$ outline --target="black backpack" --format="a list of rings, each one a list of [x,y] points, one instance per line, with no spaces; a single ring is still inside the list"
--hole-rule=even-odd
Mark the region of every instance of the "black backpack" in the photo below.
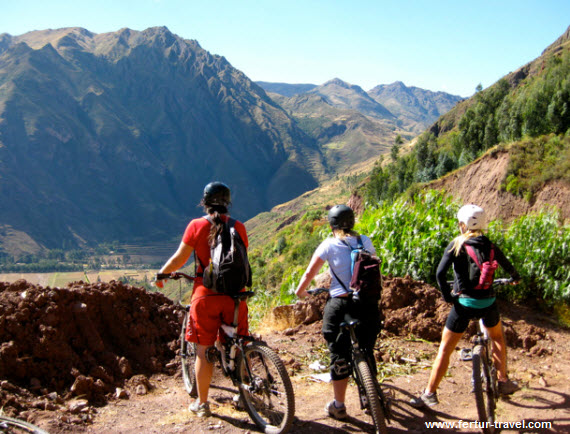
[[[343,240],[341,240],[351,251],[351,271],[352,275],[350,283],[350,289],[362,300],[379,300],[381,296],[382,285],[380,269],[381,263],[381,259],[364,249],[360,235],[357,238],[357,245],[354,249],[350,244]],[[343,282],[339,279],[331,268],[331,270],[341,285],[348,291]]]
[[[214,244],[210,249],[210,263],[205,267],[203,267],[203,280],[204,286],[217,292],[230,295],[234,295],[241,291],[244,287],[251,287],[252,283],[251,276],[251,268],[248,260],[247,249],[235,227],[235,219],[230,218],[224,225],[223,229],[216,239]],[[213,223],[209,216],[206,219]]]
[[[494,257],[494,246],[491,245],[488,261],[480,261],[475,250],[472,246],[465,244],[465,249],[468,255],[472,260],[471,264],[475,265],[477,267],[472,266],[470,272],[470,278],[475,278],[479,274],[478,284],[473,288],[477,290],[481,289],[486,290],[490,289],[494,280],[494,271],[498,268],[498,264]]]

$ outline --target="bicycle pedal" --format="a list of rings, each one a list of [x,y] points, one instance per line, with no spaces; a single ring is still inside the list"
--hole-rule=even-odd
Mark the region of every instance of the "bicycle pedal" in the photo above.
[[[461,349],[460,354],[460,360],[465,361],[471,361],[472,359],[472,350],[470,349]]]

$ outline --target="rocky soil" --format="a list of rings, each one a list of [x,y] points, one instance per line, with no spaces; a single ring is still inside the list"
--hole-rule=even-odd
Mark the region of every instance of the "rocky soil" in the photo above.
[[[46,288],[19,281],[12,284],[0,284],[0,409],[5,414],[32,422],[52,433],[83,432],[95,433],[176,432],[256,432],[247,414],[234,408],[231,399],[235,391],[226,379],[216,376],[210,396],[214,417],[199,420],[186,410],[190,400],[182,386],[177,349],[183,309],[161,294],[116,282],[105,284],[74,283],[65,288]],[[409,279],[385,278],[382,300],[384,327],[375,351],[386,389],[393,399],[393,417],[389,427],[392,432],[408,431],[428,432],[425,422],[475,420],[476,414],[469,382],[470,366],[454,356],[439,393],[441,403],[434,410],[418,411],[406,403],[424,387],[449,307],[432,286]],[[546,432],[566,432],[570,429],[570,368],[567,361],[570,350],[569,332],[535,309],[503,303],[501,307],[509,351],[510,372],[513,378],[520,380],[524,387],[510,399],[499,401],[498,420],[510,422],[529,420],[553,423]],[[347,402],[350,418],[343,423],[325,417],[322,408],[332,394],[330,384],[323,382],[309,366],[316,362],[327,364],[326,347],[320,333],[320,320],[326,295],[277,309],[257,331],[279,354],[286,364],[295,387],[297,415],[292,431],[312,433],[372,432],[371,419],[360,410],[354,386],[349,387]],[[468,336],[460,346],[469,347]],[[516,432],[545,432],[525,429]],[[472,428],[463,432],[478,432]]]

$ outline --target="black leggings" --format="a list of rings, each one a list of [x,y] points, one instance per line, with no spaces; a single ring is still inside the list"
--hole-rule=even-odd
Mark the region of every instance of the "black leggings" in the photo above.
[[[324,310],[322,331],[330,352],[331,362],[331,378],[334,380],[341,380],[347,378],[350,374],[346,372],[340,374],[335,371],[334,367],[336,362],[344,360],[347,363],[351,357],[351,350],[350,337],[348,331],[343,331],[339,338],[340,325],[345,319],[345,315],[348,314],[354,318],[360,320],[360,323],[356,330],[357,337],[363,350],[368,354],[372,361],[374,361],[373,349],[380,329],[379,313],[377,304],[371,303],[362,303],[354,302],[351,297],[333,297],[328,300]]]

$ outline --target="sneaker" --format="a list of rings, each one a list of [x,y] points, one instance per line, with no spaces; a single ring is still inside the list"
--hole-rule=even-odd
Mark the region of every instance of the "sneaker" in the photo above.
[[[342,407],[336,407],[334,399],[325,406],[325,412],[331,417],[335,419],[342,420],[347,418],[346,406],[343,405]]]
[[[498,390],[500,395],[510,395],[520,389],[520,385],[515,381],[513,381],[509,379],[505,380],[507,381],[499,381],[498,384]]]
[[[410,405],[416,408],[421,408],[425,406],[431,407],[440,403],[439,402],[436,392],[430,394],[424,393],[418,397],[414,398],[410,400]]]
[[[208,417],[212,414],[210,410],[209,404],[208,402],[200,404],[199,399],[197,399],[189,406],[189,410],[195,414],[199,417]]]

